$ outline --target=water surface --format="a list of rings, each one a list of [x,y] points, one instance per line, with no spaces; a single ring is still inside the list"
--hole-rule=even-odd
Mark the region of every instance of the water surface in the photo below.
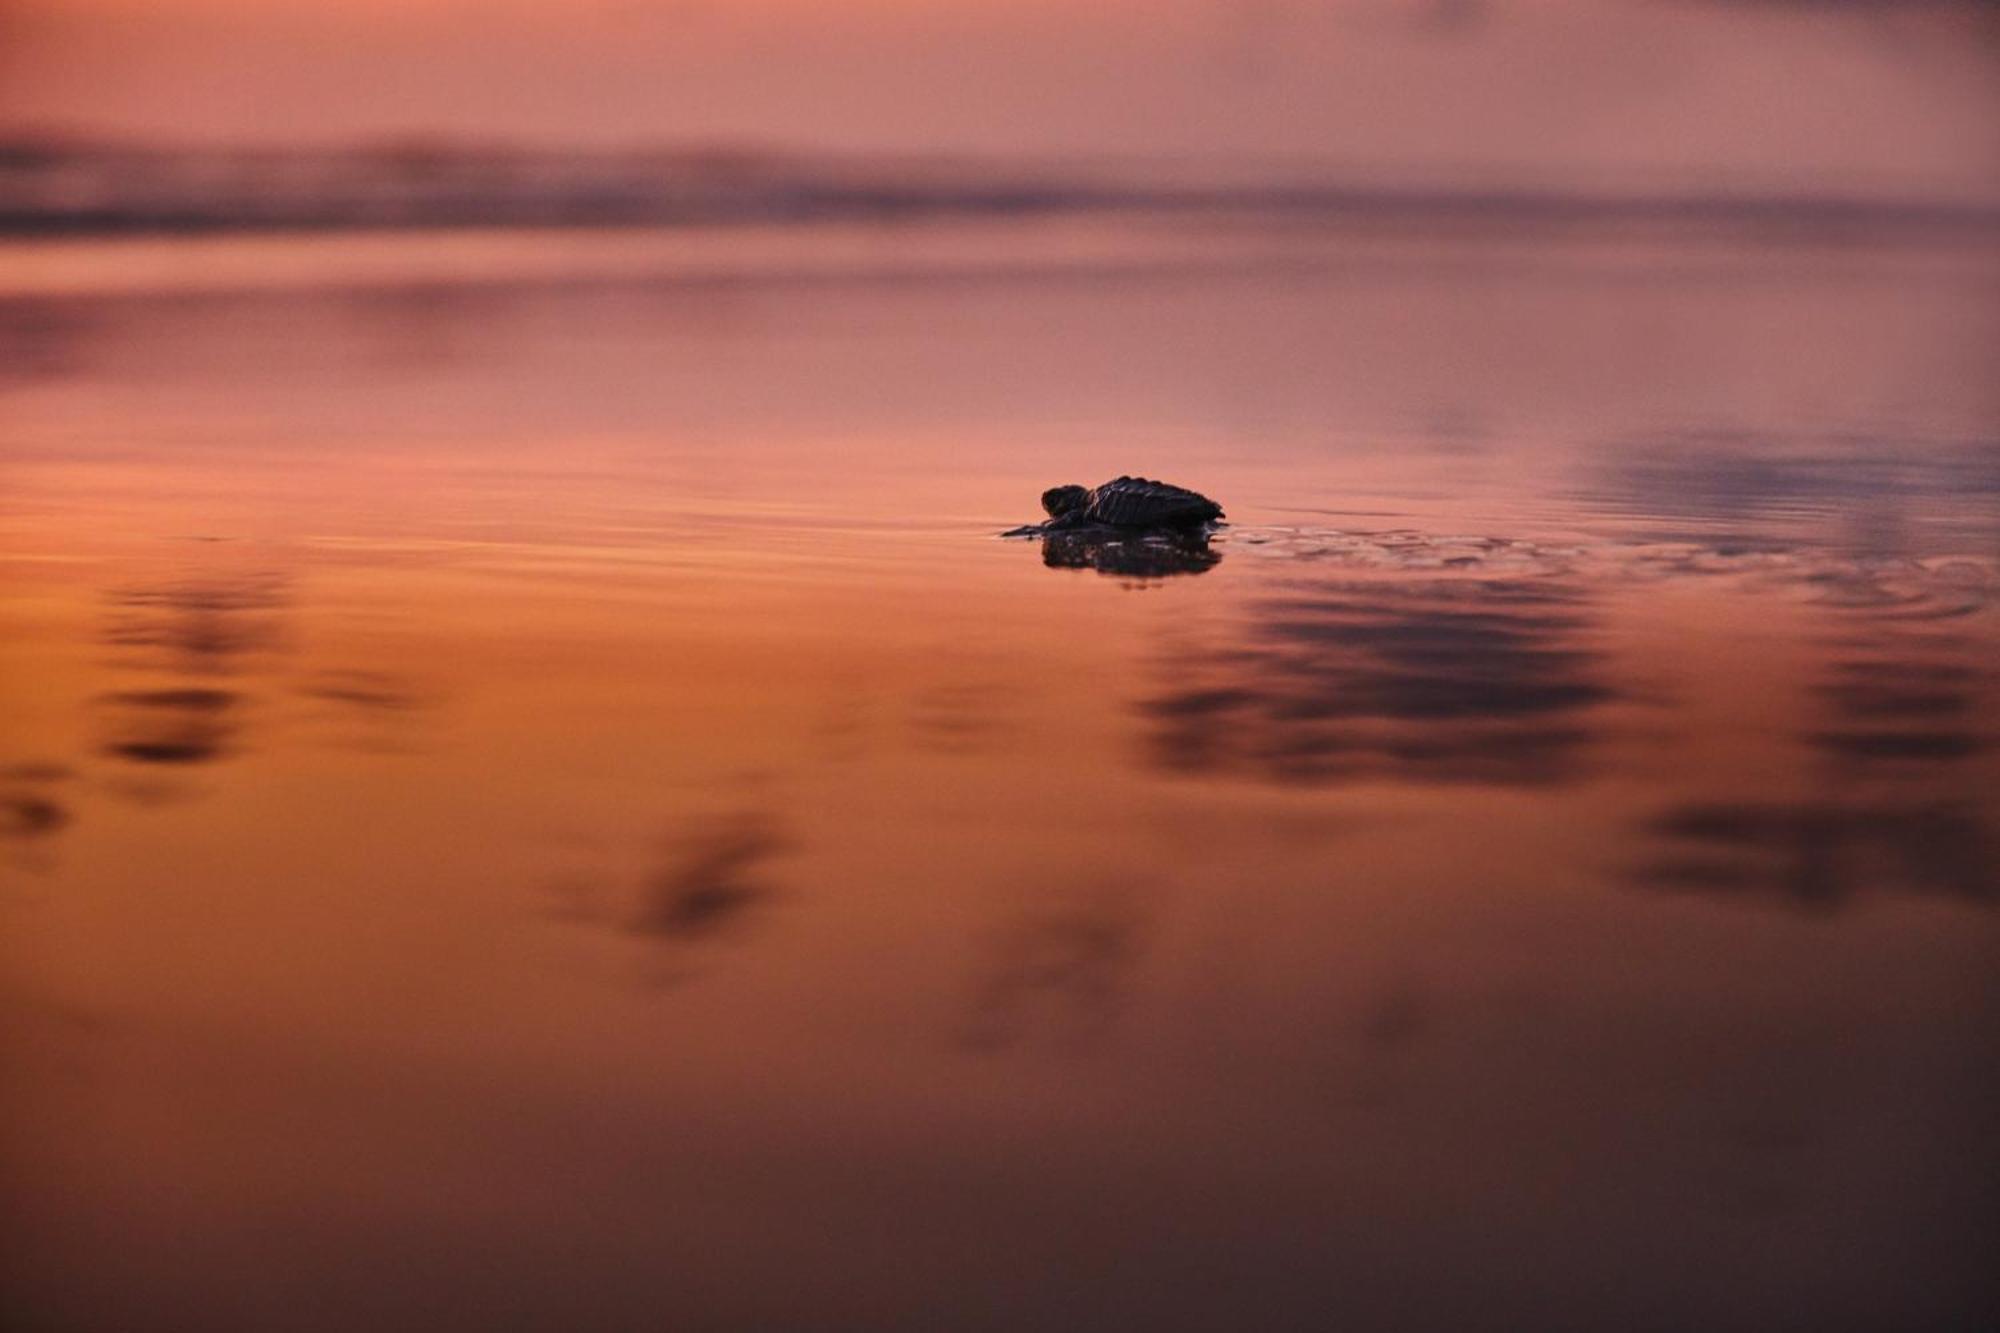
[[[0,310],[0,885],[7,1295],[12,1326],[62,1328],[1974,1328],[1992,1314],[2000,884],[1995,599],[2000,593],[2000,269],[1995,250],[1502,237],[918,235],[889,231],[670,264],[667,241],[507,283],[491,267],[337,262],[210,244],[211,271],[108,246],[99,263],[17,257]],[[1233,523],[1195,560],[998,541],[1047,484],[1160,474],[1220,497]]]

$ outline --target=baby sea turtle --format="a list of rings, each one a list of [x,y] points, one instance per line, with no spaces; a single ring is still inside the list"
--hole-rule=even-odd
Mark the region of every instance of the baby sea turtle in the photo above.
[[[1066,531],[1098,529],[1196,531],[1224,516],[1223,508],[1205,496],[1188,489],[1143,477],[1121,476],[1090,490],[1075,484],[1053,487],[1042,494],[1042,505],[1051,518],[1044,523],[1014,530],[1006,535],[1036,535]]]

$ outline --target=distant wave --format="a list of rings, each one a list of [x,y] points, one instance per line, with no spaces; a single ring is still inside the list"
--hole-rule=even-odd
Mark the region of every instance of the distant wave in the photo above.
[[[318,152],[134,149],[0,141],[0,238],[377,229],[607,227],[1025,218],[1132,213],[1196,216],[1246,214],[1310,225],[1452,228],[1713,230],[1756,235],[1860,240],[2000,235],[2000,201],[1715,190],[1600,190],[1542,187],[1407,186],[1331,181],[1217,184],[1050,170],[1011,170],[971,163],[854,160],[707,151],[581,154],[418,146]]]

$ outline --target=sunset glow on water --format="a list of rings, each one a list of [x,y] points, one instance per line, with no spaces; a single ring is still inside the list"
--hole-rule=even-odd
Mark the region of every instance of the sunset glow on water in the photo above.
[[[763,244],[635,238],[528,281],[389,279],[331,239],[339,281],[302,282],[285,242],[211,242],[228,279],[142,281],[111,242],[80,269],[128,279],[57,285],[19,251],[0,305],[0,808],[7,1306],[25,1328],[1258,1328],[1377,1327],[1964,1327],[1990,1294],[2000,692],[2000,473],[1992,363],[2000,272],[1992,246],[1783,248],[1743,239],[1568,241],[1119,228],[1107,220],[1053,243],[1010,229]],[[1196,569],[1164,573],[1130,550],[1067,569],[998,531],[1035,518],[1044,486],[1160,475],[1220,498],[1230,519]]]

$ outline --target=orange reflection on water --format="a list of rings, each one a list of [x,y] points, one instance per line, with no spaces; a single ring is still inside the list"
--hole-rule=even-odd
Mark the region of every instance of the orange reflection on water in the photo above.
[[[5,861],[9,1309],[25,1326],[846,1325],[1303,1326],[1336,1307],[1358,1322],[1743,1323],[1746,1310],[1940,1323],[1975,1304],[1990,1134],[1975,1076],[1994,1014],[1995,469],[1983,394],[1931,357],[1987,318],[1969,286],[1791,274],[1785,293],[1638,271],[1442,277],[1425,267],[1311,276],[775,288],[693,315],[678,288],[527,292],[402,312],[330,296],[78,305],[65,370],[8,385],[0,848]],[[1195,563],[997,541],[1046,484],[1144,467],[1217,493],[1233,523]],[[1763,320],[1791,302],[1880,331],[1941,391],[1898,428],[1812,425],[1813,357],[1844,347],[1848,415],[1893,398],[1902,363],[1840,326],[1805,351],[1767,347]],[[1350,360],[1216,358],[1204,332],[1263,319]],[[1710,424],[1666,427],[1636,389],[1685,375]],[[1544,359],[1492,367],[1525,303]],[[1613,312],[1656,334],[1622,353],[1586,336]],[[379,353],[392,328],[439,354],[415,366]],[[1424,352],[1485,370],[1466,383],[1425,374]],[[1726,376],[1718,340],[1767,373]]]

